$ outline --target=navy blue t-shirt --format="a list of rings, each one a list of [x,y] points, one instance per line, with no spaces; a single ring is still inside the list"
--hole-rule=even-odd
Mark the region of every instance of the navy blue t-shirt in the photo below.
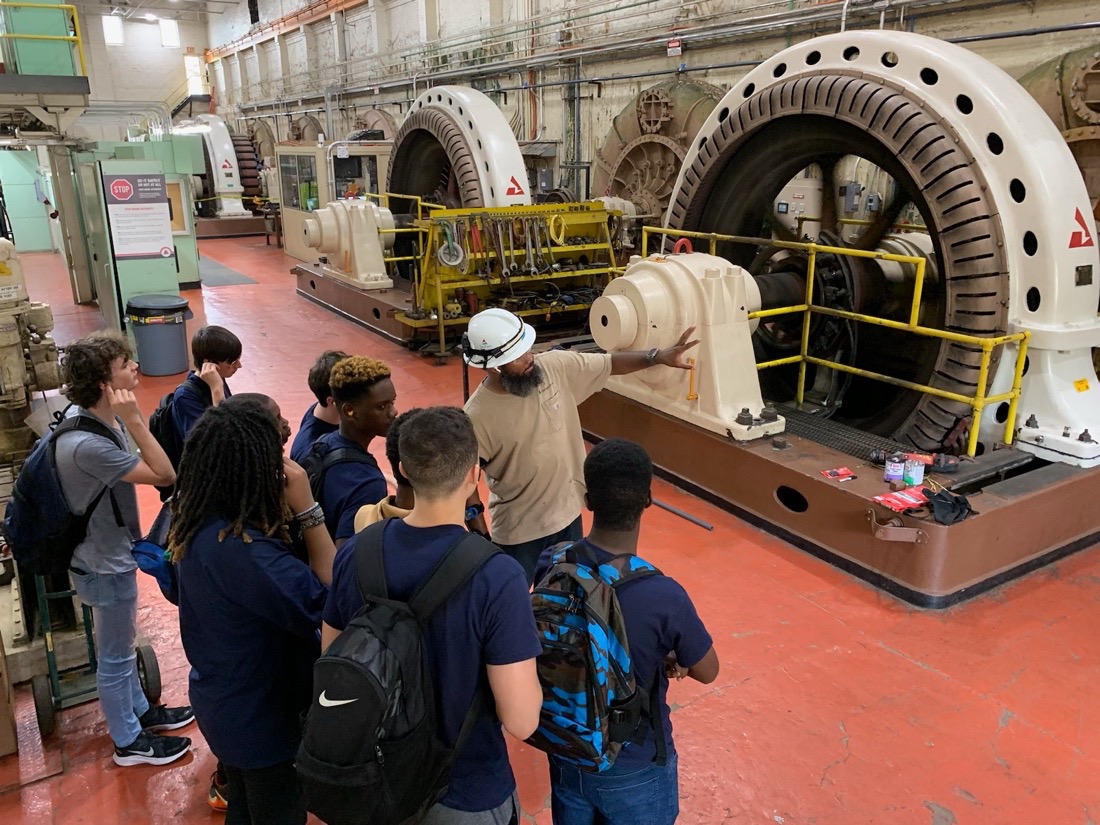
[[[659,679],[660,708],[667,750],[670,755],[674,753],[670,713],[667,701],[668,680],[664,670],[664,659],[669,652],[675,652],[679,665],[689,668],[699,663],[713,645],[712,639],[699,617],[688,594],[678,582],[664,574],[633,580],[615,589],[624,617],[636,682],[641,686],[648,685],[656,674]],[[643,768],[656,757],[655,739],[651,731],[642,744],[629,743],[623,747],[614,764],[617,769]],[[535,571],[534,581],[538,583],[548,570],[552,548],[548,548],[540,558]],[[611,560],[614,555],[583,539],[600,563]]]
[[[446,743],[454,745],[476,690],[488,690],[487,665],[506,665],[535,658],[541,650],[536,632],[525,575],[517,561],[501,553],[491,558],[455,596],[433,618],[425,632],[425,646],[432,671],[441,731]],[[516,788],[500,723],[495,715],[484,714],[475,722],[453,766],[450,787],[442,802],[445,807],[468,812],[486,811],[503,804]],[[407,601],[426,580],[448,550],[467,534],[463,527],[452,525],[424,528],[409,527],[403,520],[391,519],[386,525],[382,544],[389,598]],[[357,584],[354,555],[355,541],[350,540],[339,549],[334,565],[332,589],[324,610],[324,622],[342,631],[363,605]]]
[[[327,423],[313,415],[318,403],[314,403],[307,410],[301,421],[298,431],[293,440],[289,456],[292,460],[300,463],[314,442],[324,435],[337,430],[339,425]]]
[[[214,517],[197,532],[178,564],[180,633],[187,658],[190,663],[190,700],[201,730],[212,751],[224,764],[241,769],[264,768],[294,759],[300,739],[299,715],[312,701],[312,664],[319,654],[319,628],[327,591],[308,566],[294,556],[288,544],[248,528],[249,543],[231,535],[219,542],[217,533],[230,525],[228,520]]]
[[[373,456],[355,442],[343,436],[338,430],[322,436],[318,441],[324,442],[332,449],[348,448],[362,452],[369,459],[369,463],[347,462],[334,465],[326,471],[319,502],[325,515],[327,529],[334,540],[339,541],[355,535],[354,518],[361,506],[376,504],[388,496],[386,481]]]
[[[192,370],[185,379],[185,383],[190,383],[196,392],[192,392],[179,385],[174,392],[174,398],[172,408],[173,425],[181,440],[185,439],[192,428],[211,403],[211,392],[208,385]],[[224,398],[229,398],[232,394],[228,385],[223,381]]]

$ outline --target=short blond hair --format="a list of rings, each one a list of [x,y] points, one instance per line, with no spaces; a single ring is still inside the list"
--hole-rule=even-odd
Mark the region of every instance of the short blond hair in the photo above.
[[[336,363],[330,372],[329,383],[333,397],[339,403],[355,403],[376,384],[391,377],[391,372],[388,366],[379,360],[363,356],[351,356]]]

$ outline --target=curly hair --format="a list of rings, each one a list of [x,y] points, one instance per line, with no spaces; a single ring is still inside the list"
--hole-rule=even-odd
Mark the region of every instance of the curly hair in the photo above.
[[[64,393],[70,402],[84,408],[94,407],[101,400],[103,392],[101,385],[111,380],[113,362],[120,357],[125,361],[132,359],[132,350],[126,338],[119,332],[104,330],[91,334],[68,345],[61,362],[64,385]]]
[[[599,443],[591,450],[584,463],[583,470],[588,502],[593,514],[593,526],[603,529],[626,532],[635,528],[650,500],[653,467],[648,453],[637,443],[622,438],[610,438]]]
[[[252,528],[267,536],[276,536],[284,541],[290,541],[287,525],[292,515],[284,500],[285,482],[281,438],[270,411],[255,401],[209,407],[189,433],[185,441],[172,503],[172,520],[168,540],[168,548],[174,561],[181,559],[190,543],[204,524],[214,516],[228,520],[231,524],[219,533],[219,541],[232,534],[247,542],[246,528]]]
[[[348,352],[330,350],[323,353],[315,362],[309,371],[307,381],[309,387],[317,399],[321,407],[326,407],[332,392],[330,385],[330,378],[332,369],[337,362],[349,358]]]
[[[334,399],[340,404],[357,402],[376,384],[391,377],[391,372],[388,366],[379,360],[363,356],[351,356],[336,363],[330,372],[329,383]]]

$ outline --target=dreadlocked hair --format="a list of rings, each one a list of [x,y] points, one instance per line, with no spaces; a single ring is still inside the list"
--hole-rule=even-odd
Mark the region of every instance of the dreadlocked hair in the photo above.
[[[271,413],[257,403],[209,407],[189,433],[185,442],[175,486],[168,549],[174,561],[179,561],[201,527],[215,515],[230,521],[230,526],[219,532],[218,540],[222,541],[230,534],[246,542],[252,541],[244,529],[252,528],[269,537],[274,536],[290,542],[287,525],[292,515],[284,500],[285,478],[279,429]]]

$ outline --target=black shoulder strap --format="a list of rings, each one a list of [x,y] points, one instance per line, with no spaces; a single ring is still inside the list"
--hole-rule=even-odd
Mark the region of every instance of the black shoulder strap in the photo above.
[[[656,751],[654,763],[664,767],[667,763],[667,750],[661,713],[660,690],[661,673],[659,669],[653,680],[649,692],[649,719],[655,738],[655,745]]]
[[[188,376],[178,387],[196,396],[208,406],[212,404],[212,393],[208,385],[200,379],[197,386]]]
[[[50,435],[50,448],[54,466],[56,467],[56,441],[58,436],[68,431],[80,431],[89,432],[108,439],[117,446],[117,442],[113,430],[95,417],[77,414],[65,418],[58,423]],[[118,527],[125,527],[125,522],[112,488],[105,485],[84,511],[89,517],[99,504],[105,494],[109,495],[115,520]]]
[[[365,603],[373,598],[388,599],[388,590],[385,575],[382,540],[385,526],[389,519],[384,519],[368,526],[357,534],[354,552],[357,582],[360,594]]]
[[[343,463],[356,463],[373,464],[377,463],[369,453],[359,448],[339,447],[330,450],[323,456],[321,468],[322,473],[335,465]]]
[[[477,534],[466,533],[450,548],[422,586],[414,593],[407,605],[422,624],[427,622],[449,599],[463,588],[474,574],[494,555],[500,551],[498,547]],[[364,602],[373,599],[389,599],[384,566],[383,541],[385,526],[392,519],[387,519],[368,526],[356,536],[355,553],[357,583]]]
[[[427,580],[416,592],[410,600],[409,607],[420,622],[425,623],[453,596],[461,590],[478,570],[492,557],[501,551],[497,546],[476,533],[467,533],[448,551]]]

